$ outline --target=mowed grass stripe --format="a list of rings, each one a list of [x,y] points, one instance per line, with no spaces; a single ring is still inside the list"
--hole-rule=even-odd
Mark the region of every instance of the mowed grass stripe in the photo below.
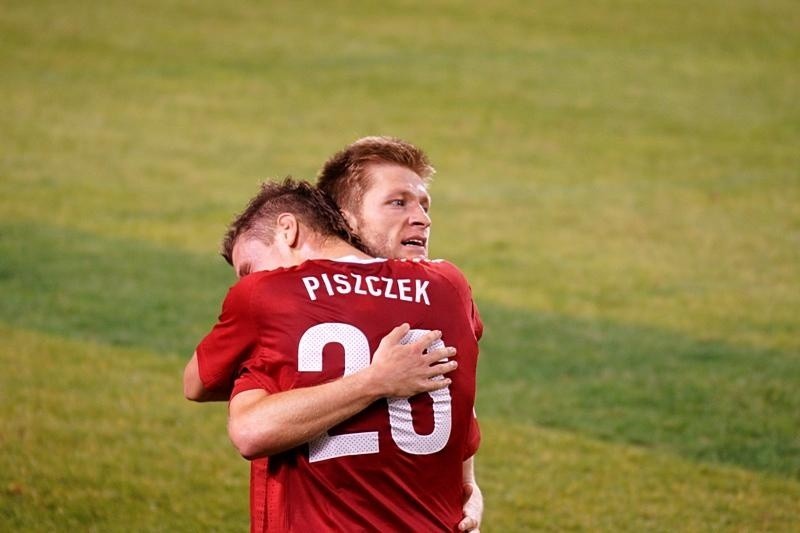
[[[792,352],[768,350],[693,337],[666,330],[599,320],[578,319],[487,303],[481,307],[487,327],[482,345],[479,372],[479,405],[486,414],[503,419],[577,431],[599,438],[644,445],[702,460],[730,463],[800,479],[800,395],[796,389],[800,379],[800,359]]]
[[[330,151],[366,132],[387,131],[416,139],[434,155],[442,177],[475,187],[545,181],[611,180],[626,185],[634,180],[715,178],[725,188],[733,179],[775,173],[797,178],[798,78],[794,66],[800,49],[792,24],[799,17],[793,2],[710,2],[705,5],[622,1],[614,7],[582,1],[565,10],[559,2],[499,2],[490,7],[431,2],[403,8],[389,4],[376,10],[353,4],[335,6],[219,6],[211,2],[84,3],[65,10],[61,1],[14,5],[0,14],[10,36],[1,42],[7,67],[0,87],[8,96],[0,131],[8,151],[6,193],[16,190],[25,201],[0,203],[0,208],[34,219],[41,214],[85,230],[98,218],[109,235],[148,236],[197,249],[216,235],[208,218],[184,202],[190,189],[202,211],[227,212],[258,177],[291,172],[310,177]],[[465,221],[456,213],[456,228]]]
[[[479,476],[488,501],[485,531],[664,531],[796,531],[800,524],[797,510],[800,503],[800,482],[736,468],[696,463],[639,447],[609,444],[577,434],[482,417],[483,443],[478,457]]]
[[[241,531],[247,529],[248,465],[237,455],[226,437],[226,404],[197,406],[182,398],[181,360],[141,350],[115,348],[103,343],[79,342],[1,325],[0,363],[4,370],[0,375],[0,440],[3,452],[0,456],[0,528],[4,531]]]
[[[650,446],[698,459],[736,464],[795,477],[800,476],[800,446],[795,435],[800,423],[800,394],[795,387],[800,380],[800,362],[792,354],[697,339],[672,332],[595,320],[580,320],[487,304],[481,306],[487,326],[480,369],[479,407],[490,416],[580,431],[595,437]],[[0,251],[7,259],[0,270],[0,317],[7,323],[61,335],[188,357],[199,339],[213,324],[232,274],[222,260],[119,239],[112,240],[53,227],[5,225],[0,238]]]
[[[44,224],[23,224],[0,221],[0,286],[5,296],[0,302],[0,319],[30,329],[38,329],[67,337],[92,338],[106,343],[144,348],[161,353],[173,353],[188,357],[201,337],[210,329],[219,313],[227,287],[236,282],[232,270],[212,251],[202,255],[176,251],[139,241],[112,239]]]
[[[0,334],[6,340],[0,348],[0,362],[8,371],[0,375],[3,454],[0,458],[0,526],[5,530],[44,531],[94,530],[99,531],[239,531],[246,528],[248,470],[226,439],[224,405],[192,405],[180,396],[180,361],[143,350],[125,349],[0,326]],[[486,531],[586,530],[601,531],[729,531],[752,530],[789,531],[797,525],[795,511],[800,499],[800,482],[733,468],[696,463],[642,448],[604,443],[584,436],[482,416],[484,440],[479,457],[479,474],[487,501]]]
[[[800,425],[800,361],[790,353],[693,338],[672,332],[599,320],[587,320],[533,312],[479,300],[487,327],[480,368],[479,408],[493,417],[579,431],[595,437],[650,446],[697,459],[729,463],[800,478],[800,450],[796,430]],[[228,285],[234,283],[232,273],[220,258],[171,250],[136,241],[113,240],[45,225],[5,225],[0,225],[0,252],[6,259],[0,268],[0,319],[12,324],[49,333],[189,357],[196,343],[213,324]]]

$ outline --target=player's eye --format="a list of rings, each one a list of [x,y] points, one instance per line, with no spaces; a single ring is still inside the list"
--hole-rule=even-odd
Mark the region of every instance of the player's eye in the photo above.
[[[402,199],[394,199],[389,202],[391,206],[395,206],[402,207],[405,205],[405,201]]]

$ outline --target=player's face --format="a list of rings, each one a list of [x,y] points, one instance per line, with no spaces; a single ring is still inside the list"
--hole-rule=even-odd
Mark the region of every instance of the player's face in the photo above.
[[[288,258],[284,257],[281,253],[278,246],[274,244],[269,246],[257,239],[253,238],[239,238],[233,246],[232,255],[233,267],[238,279],[250,273],[266,270],[273,270],[280,267],[290,266],[290,262]]]
[[[364,195],[359,213],[355,216],[355,227],[353,228],[374,256],[392,258],[427,258],[431,220],[428,214],[431,200],[422,178],[412,170],[395,164],[379,164],[369,166],[370,184]]]

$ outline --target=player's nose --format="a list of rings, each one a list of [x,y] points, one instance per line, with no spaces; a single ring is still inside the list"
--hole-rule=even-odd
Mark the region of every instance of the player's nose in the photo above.
[[[417,226],[421,226],[424,228],[428,228],[431,224],[431,219],[429,215],[422,205],[418,205],[414,207],[410,216],[410,224]]]

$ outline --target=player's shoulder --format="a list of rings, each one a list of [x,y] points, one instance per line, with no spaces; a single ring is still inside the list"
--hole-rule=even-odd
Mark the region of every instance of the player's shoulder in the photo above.
[[[453,263],[447,260],[438,258],[439,259],[430,259],[420,260],[420,263],[432,270],[447,275],[453,275],[460,278],[464,278],[462,271]]]
[[[461,270],[452,262],[442,259],[411,259],[407,260],[397,260],[408,265],[414,265],[409,268],[415,268],[420,269],[425,272],[430,276],[443,277],[452,283],[459,285],[465,284],[467,282],[465,277]]]
[[[259,271],[248,274],[237,280],[229,289],[229,295],[236,297],[243,297],[248,295],[253,292],[256,288],[277,278],[276,277],[282,269],[277,269],[279,270]]]

